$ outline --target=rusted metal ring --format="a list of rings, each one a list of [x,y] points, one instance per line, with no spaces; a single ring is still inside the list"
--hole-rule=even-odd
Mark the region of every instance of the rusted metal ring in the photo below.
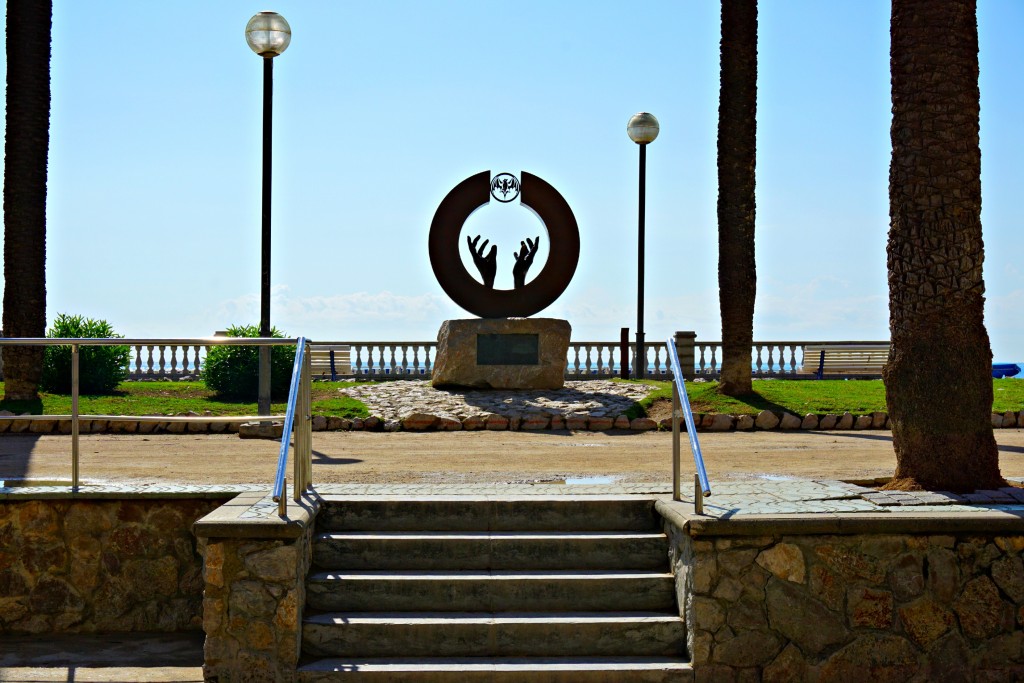
[[[432,221],[429,237],[429,256],[434,273],[441,287],[455,303],[471,313],[484,318],[527,317],[537,313],[549,306],[565,291],[573,276],[579,260],[580,239],[578,225],[571,209],[560,193],[543,179],[523,171],[521,175],[520,201],[522,205],[535,213],[547,230],[550,251],[544,267],[532,281],[517,289],[508,290],[488,288],[475,279],[464,266],[460,252],[460,233],[465,222],[474,211],[489,203],[491,196],[491,171],[484,171],[469,177],[454,187],[438,206]]]

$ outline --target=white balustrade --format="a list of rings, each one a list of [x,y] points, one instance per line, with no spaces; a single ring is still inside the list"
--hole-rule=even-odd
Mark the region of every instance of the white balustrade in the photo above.
[[[325,345],[348,345],[351,349],[351,372],[337,374],[342,378],[385,380],[394,379],[426,379],[431,376],[437,345],[434,341],[386,341],[342,342],[318,342]],[[129,349],[128,378],[132,380],[193,378],[200,374],[209,346],[203,345],[156,345],[136,344]],[[620,343],[605,341],[574,341],[569,344],[565,373],[566,379],[604,379],[619,376],[623,361]],[[822,342],[780,341],[756,341],[750,350],[753,377],[794,377],[803,362],[803,346]],[[722,343],[718,341],[693,341],[694,376],[713,380],[721,374]],[[671,375],[667,349],[658,344],[646,344],[647,376],[653,379],[669,379]],[[635,360],[635,342],[628,345],[625,363],[631,369]]]

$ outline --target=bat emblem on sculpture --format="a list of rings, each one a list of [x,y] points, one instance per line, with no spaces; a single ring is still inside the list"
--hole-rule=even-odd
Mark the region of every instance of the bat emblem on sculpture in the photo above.
[[[520,182],[515,176],[509,173],[502,173],[495,176],[492,181],[490,187],[492,196],[498,201],[504,203],[508,203],[515,200],[519,196],[520,190]],[[497,193],[501,194],[500,198]],[[513,192],[512,196],[508,195]]]
[[[489,252],[485,253],[489,240],[485,240],[478,248],[477,244],[482,236],[478,235],[472,239],[468,236],[466,238],[476,266],[486,287],[493,290],[497,267],[497,245],[492,245]],[[525,285],[526,275],[534,260],[539,244],[539,235],[532,240],[528,238],[520,243],[521,245],[519,252],[512,252],[516,262],[513,268],[514,289],[520,289]]]

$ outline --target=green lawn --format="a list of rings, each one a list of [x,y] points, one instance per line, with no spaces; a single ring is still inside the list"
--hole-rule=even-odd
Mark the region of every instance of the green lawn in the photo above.
[[[122,382],[114,395],[80,396],[79,412],[83,414],[114,415],[177,414],[191,411],[199,414],[208,413],[215,415],[257,415],[256,403],[220,399],[201,382],[181,381],[158,381],[154,382]],[[358,382],[313,382],[312,407],[314,414],[347,418],[366,417],[370,414],[362,402],[338,394],[338,388],[356,386]],[[71,414],[71,395],[42,393],[40,403],[0,401],[0,409],[18,413],[29,412],[35,414]],[[284,414],[285,402],[273,402],[271,409],[273,414]]]
[[[886,410],[883,383],[879,380],[754,380],[755,394],[739,399],[717,395],[717,382],[687,383],[687,389],[693,411],[702,413],[755,414],[764,409],[791,412],[798,415],[852,412],[860,414]],[[256,403],[230,401],[218,398],[200,382],[122,382],[115,394],[102,396],[81,396],[79,411],[83,414],[120,415],[207,413],[215,415],[255,415]],[[313,382],[313,414],[352,418],[369,416],[366,406],[360,401],[339,395],[338,388],[356,386],[357,382]],[[71,409],[70,395],[42,394],[40,403],[0,401],[0,409],[16,413],[51,414],[69,414]],[[995,412],[1024,410],[1024,379],[993,380]],[[671,383],[645,380],[659,388],[630,411],[630,417],[643,415],[653,401],[671,396]],[[284,402],[277,402],[271,407],[274,414],[284,413]]]
[[[703,413],[755,414],[764,409],[790,412],[799,415],[810,413],[821,414],[850,412],[854,414],[864,414],[876,411],[886,411],[884,386],[881,380],[754,380],[755,394],[748,397],[736,398],[718,395],[718,382],[705,382],[687,383],[687,392],[693,411]],[[1012,379],[995,379],[993,383],[995,412],[1018,411],[1024,409],[1024,380]],[[657,385],[660,389],[639,404],[644,408],[660,398],[671,398],[671,386],[669,382],[648,382]]]

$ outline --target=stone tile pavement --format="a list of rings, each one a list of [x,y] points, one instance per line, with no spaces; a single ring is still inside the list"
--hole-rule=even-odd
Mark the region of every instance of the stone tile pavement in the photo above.
[[[746,515],[905,512],[947,514],[969,514],[996,509],[1011,512],[1024,512],[1024,488],[1010,487],[964,494],[923,491],[883,491],[853,483],[831,480],[805,480],[793,478],[773,477],[758,481],[730,481],[712,482],[712,495],[704,499],[705,515],[723,519]],[[317,494],[348,496],[540,496],[635,495],[665,498],[671,495],[671,483],[613,483],[610,477],[594,477],[595,484],[586,479],[527,482],[444,485],[428,484],[325,484],[314,487]],[[76,495],[69,486],[0,487],[0,500],[16,500],[20,498],[114,498],[127,496],[145,498],[188,497],[226,497],[234,494],[268,492],[255,502],[240,517],[254,519],[276,515],[277,505],[272,499],[267,486],[256,484],[222,485],[185,485],[167,484],[133,485],[83,485]],[[683,502],[693,502],[692,484],[685,480],[682,485]]]

